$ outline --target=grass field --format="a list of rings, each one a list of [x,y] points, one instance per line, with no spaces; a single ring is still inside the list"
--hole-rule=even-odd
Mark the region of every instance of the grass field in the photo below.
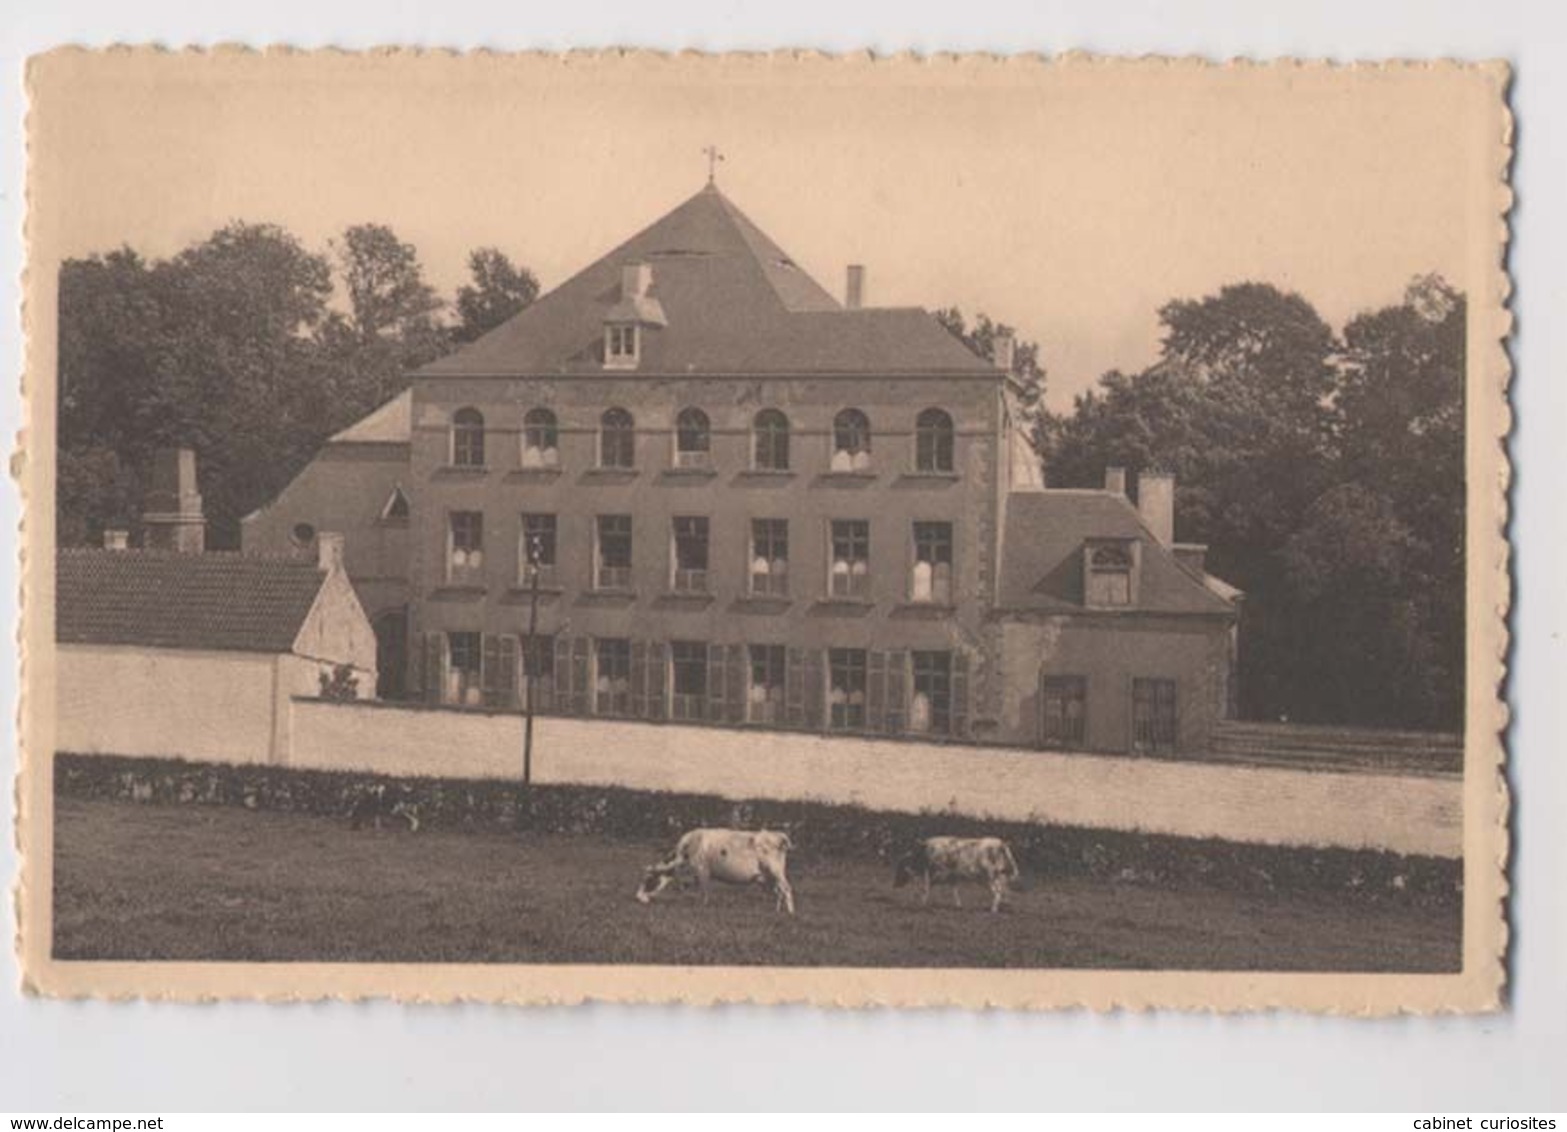
[[[989,916],[978,888],[968,889],[963,910],[941,892],[928,908],[890,885],[890,870],[872,859],[824,859],[803,846],[789,861],[800,912],[795,919],[774,915],[772,898],[759,890],[717,890],[706,907],[695,893],[671,891],[647,908],[632,899],[644,866],[668,854],[669,844],[580,836],[388,828],[351,832],[343,820],[219,807],[141,805],[56,796],[55,955],[59,959],[715,964],[809,966],[1150,968],[1231,970],[1450,971],[1459,967],[1460,909],[1319,893],[1240,894],[1197,884],[1170,886],[1026,875],[1008,914]]]

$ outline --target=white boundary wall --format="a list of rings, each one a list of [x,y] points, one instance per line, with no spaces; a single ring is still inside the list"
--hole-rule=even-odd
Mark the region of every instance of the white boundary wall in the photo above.
[[[947,810],[968,816],[1289,845],[1376,848],[1447,858],[1461,855],[1461,781],[1457,779],[1310,771],[833,737],[689,726],[541,717],[535,721],[534,781],[757,798],[848,803],[889,811]],[[290,765],[329,770],[360,770],[390,775],[468,778],[520,778],[523,723],[519,715],[294,700]]]

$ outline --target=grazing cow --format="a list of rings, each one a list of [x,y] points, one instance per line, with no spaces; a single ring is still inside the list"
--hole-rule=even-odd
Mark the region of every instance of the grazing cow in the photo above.
[[[775,893],[775,909],[795,913],[793,894],[786,875],[786,858],[793,845],[787,833],[768,831],[754,832],[726,829],[697,829],[682,835],[669,861],[649,867],[635,897],[644,905],[682,875],[694,876],[706,902],[711,880],[736,885],[759,884]]]
[[[895,887],[902,887],[919,878],[923,883],[922,903],[928,904],[933,883],[952,884],[955,906],[963,906],[957,883],[970,880],[986,884],[992,894],[991,913],[999,912],[1010,883],[1019,877],[1019,869],[1007,844],[997,837],[977,838],[932,837],[898,860],[894,882]]]
[[[401,818],[407,822],[410,832],[417,832],[420,827],[418,805],[403,798],[388,798],[386,784],[378,783],[359,790],[352,803],[349,812],[351,829],[357,831],[368,821],[372,822],[375,829],[379,830],[384,817]]]

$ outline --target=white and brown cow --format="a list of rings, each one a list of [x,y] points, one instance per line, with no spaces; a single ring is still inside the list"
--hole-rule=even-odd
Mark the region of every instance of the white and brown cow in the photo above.
[[[711,881],[735,885],[758,884],[772,891],[776,896],[775,910],[786,910],[792,916],[795,911],[794,898],[786,874],[787,853],[794,847],[787,833],[771,831],[748,831],[712,828],[692,830],[681,837],[671,859],[648,868],[636,895],[638,901],[645,904],[682,876],[694,877],[706,902]]]
[[[1019,877],[1019,869],[1009,847],[999,837],[961,838],[941,836],[928,839],[898,860],[894,881],[895,887],[902,887],[917,879],[923,883],[922,902],[928,904],[933,883],[951,884],[955,905],[962,906],[958,884],[967,880],[986,884],[992,896],[991,912],[998,913],[1011,882]]]

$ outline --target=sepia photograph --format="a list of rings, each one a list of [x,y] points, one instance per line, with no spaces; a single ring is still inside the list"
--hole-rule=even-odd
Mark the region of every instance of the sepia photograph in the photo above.
[[[1505,834],[1500,701],[1505,614],[1507,69],[1486,63],[1344,67],[1040,59],[60,50],[31,61],[22,827],[24,973],[39,993],[197,997],[716,1001],[1399,1011],[1496,1009],[1503,987]]]

